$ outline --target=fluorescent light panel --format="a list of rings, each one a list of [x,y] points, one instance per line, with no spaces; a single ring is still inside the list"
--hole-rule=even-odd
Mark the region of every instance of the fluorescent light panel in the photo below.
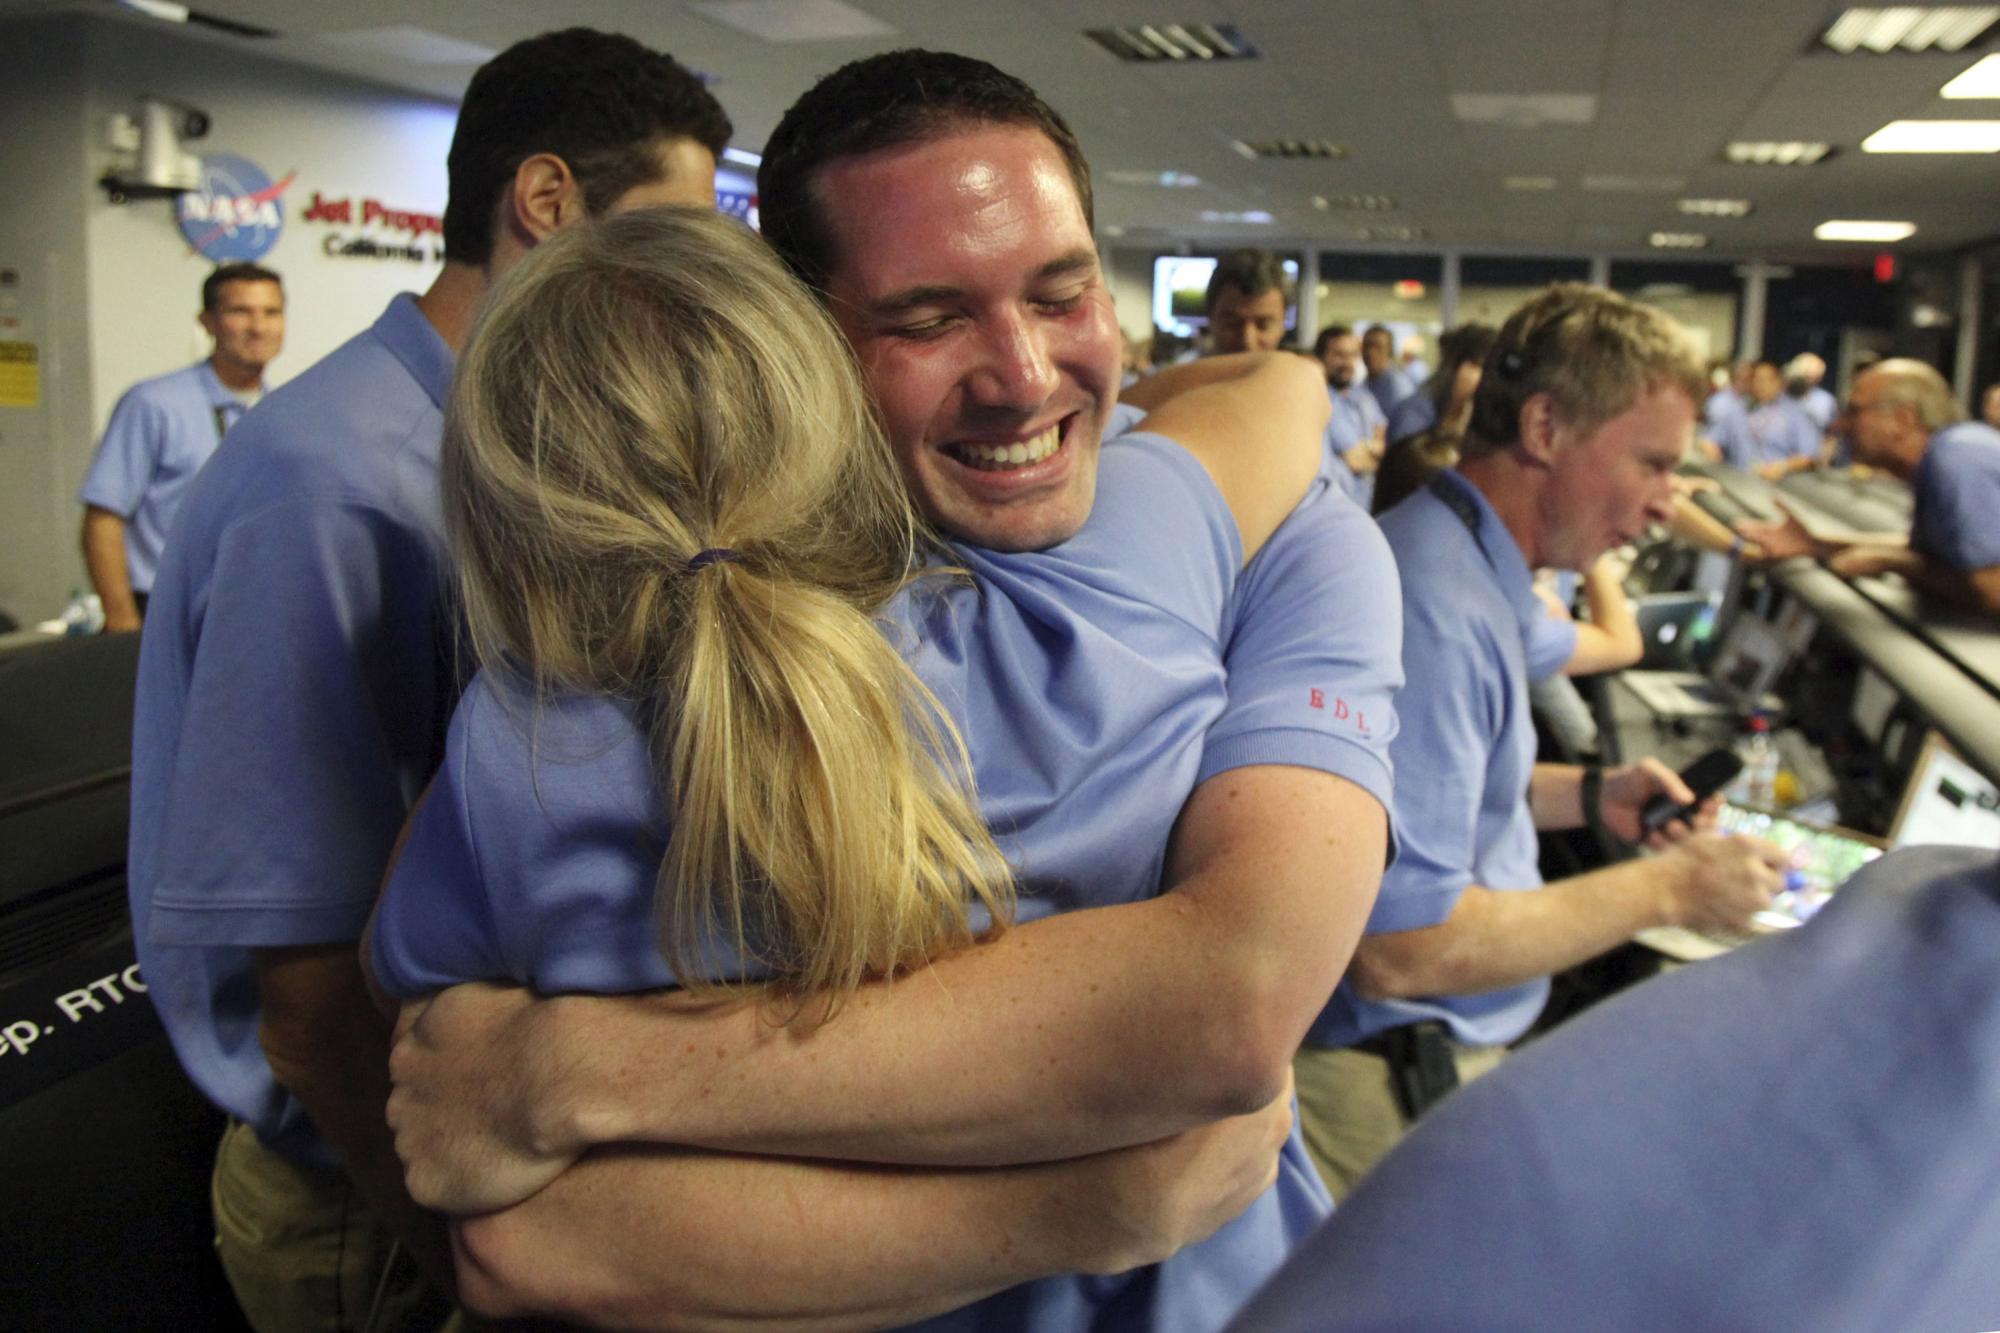
[[[2000,54],[1986,56],[1942,87],[1939,96],[1946,99],[2000,98]]]
[[[1831,146],[1822,142],[1788,141],[1747,141],[1729,143],[1725,149],[1725,157],[1730,163],[1745,165],[1808,166],[1817,163],[1830,153]]]
[[[1872,153],[2000,153],[2000,120],[1966,121],[1941,121],[1902,120],[1892,122],[1862,141],[1862,151]]]
[[[1199,221],[1206,223],[1244,224],[1267,225],[1272,224],[1275,220],[1273,215],[1266,210],[1229,211],[1204,210],[1197,215]]]
[[[1879,54],[1896,50],[1957,52],[1979,37],[2000,18],[2000,7],[1933,7],[1901,6],[1884,8],[1856,8],[1845,11],[1822,33],[1822,44],[1845,55],[1864,50]]]
[[[1897,221],[1859,220],[1832,220],[1819,224],[1814,230],[1814,237],[1821,240],[1878,243],[1893,243],[1906,239],[1915,233],[1916,227],[1913,223]]]
[[[1738,218],[1746,216],[1753,211],[1753,205],[1749,200],[1729,199],[1682,198],[1677,205],[1678,211],[1684,215],[1723,218]]]
[[[1649,244],[1655,248],[1674,249],[1705,249],[1710,243],[1710,238],[1704,234],[1687,233],[1655,232],[1649,236]]]

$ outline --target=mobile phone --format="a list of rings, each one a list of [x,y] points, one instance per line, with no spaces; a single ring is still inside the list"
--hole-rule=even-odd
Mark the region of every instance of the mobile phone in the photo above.
[[[1728,784],[1742,769],[1743,761],[1732,749],[1718,748],[1703,755],[1683,769],[1680,776],[1694,794],[1694,802],[1686,804],[1679,803],[1664,795],[1656,795],[1642,808],[1641,821],[1645,833],[1655,832],[1677,819],[1687,819],[1694,814],[1702,802]]]

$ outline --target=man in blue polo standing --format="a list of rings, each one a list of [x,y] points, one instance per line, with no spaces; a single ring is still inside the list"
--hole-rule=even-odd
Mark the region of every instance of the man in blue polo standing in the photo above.
[[[214,458],[190,493],[158,576],[136,693],[130,882],[136,944],[151,995],[189,1077],[230,1116],[213,1185],[220,1256],[238,1299],[258,1333],[340,1327],[434,1327],[446,1312],[423,1278],[450,1288],[442,1229],[407,1198],[385,1121],[388,1032],[363,983],[357,945],[397,833],[436,766],[457,690],[456,619],[448,609],[437,471],[443,409],[455,359],[485,291],[544,237],[593,217],[663,203],[714,204],[714,163],[731,130],[722,109],[688,70],[630,39],[577,28],[520,42],[479,69],[468,88],[450,150],[444,269],[423,296],[399,295],[375,324],[272,396]]]
[[[286,304],[279,274],[247,262],[217,267],[203,282],[200,323],[214,341],[210,356],[187,368],[133,385],[118,401],[79,494],[85,508],[81,542],[90,579],[104,609],[107,633],[139,629],[171,522],[196,474],[215,452],[227,430],[264,395],[264,368],[282,351]]]
[[[1780,369],[1772,362],[1758,362],[1751,371],[1749,385],[1750,393],[1745,422],[1751,445],[1750,467],[1760,475],[1774,481],[1790,473],[1816,466],[1822,461],[1822,435],[1798,401],[1785,393]]]
[[[1361,340],[1348,325],[1332,325],[1320,331],[1313,349],[1325,372],[1332,409],[1325,436],[1326,470],[1328,477],[1365,511],[1371,507],[1374,484],[1386,444],[1387,419],[1382,408],[1361,378]]]
[[[1476,394],[1461,461],[1380,518],[1403,580],[1405,682],[1393,755],[1399,848],[1350,969],[1295,1060],[1302,1130],[1331,1191],[1343,1196],[1419,1114],[1460,1082],[1490,1069],[1541,1013],[1552,973],[1585,960],[1656,924],[1743,927],[1776,887],[1777,853],[1759,842],[1672,829],[1682,840],[1668,852],[1544,885],[1538,869],[1537,831],[1591,825],[1636,842],[1641,808],[1657,794],[1685,804],[1693,797],[1676,775],[1651,758],[1610,770],[1538,763],[1529,699],[1531,628],[1544,617],[1531,572],[1538,568],[1579,569],[1673,515],[1672,476],[1690,441],[1704,377],[1682,331],[1663,315],[1599,289],[1572,284],[1553,287],[1515,313],[1501,330]]]

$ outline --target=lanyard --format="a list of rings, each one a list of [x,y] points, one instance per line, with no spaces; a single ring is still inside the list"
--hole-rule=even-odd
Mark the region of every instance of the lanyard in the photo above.
[[[224,437],[228,429],[246,413],[248,409],[238,402],[212,405],[213,420],[219,444]]]

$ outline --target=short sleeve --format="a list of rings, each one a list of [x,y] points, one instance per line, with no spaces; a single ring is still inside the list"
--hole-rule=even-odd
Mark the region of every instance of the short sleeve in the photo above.
[[[435,763],[447,694],[436,620],[436,558],[425,538],[372,507],[304,498],[251,513],[221,534],[208,582],[194,594],[198,636],[162,806],[159,867],[150,929],[157,943],[259,947],[332,943],[358,939],[406,811]]]
[[[371,926],[371,961],[378,983],[390,994],[406,1000],[470,980],[502,980],[506,975],[494,926],[492,908],[473,831],[467,791],[468,737],[480,692],[477,684],[467,694],[453,720],[445,761],[411,820],[410,835],[386,883]]]
[[[166,429],[166,417],[159,405],[137,387],[123,395],[116,406],[78,493],[80,501],[130,519],[139,507],[158,466]]]
[[[1923,532],[1914,535],[1920,549],[1960,570],[1973,571],[2000,565],[2000,447],[1983,447],[1976,442],[1940,442],[1932,447],[1946,450],[1922,500]]]
[[[1149,414],[1146,410],[1130,403],[1120,402],[1114,404],[1103,433],[1103,440],[1110,441],[1136,430]]]
[[[1536,684],[1560,673],[1575,654],[1578,641],[1578,626],[1572,619],[1550,615],[1538,615],[1530,623],[1525,636],[1525,646],[1529,680]]]
[[[1246,765],[1287,764],[1329,772],[1361,786],[1393,813],[1390,747],[1398,731],[1396,693],[1402,682],[1402,604],[1397,568],[1386,541],[1373,521],[1344,495],[1322,486],[1286,519],[1246,568],[1239,582],[1224,650],[1228,679],[1228,704],[1209,732],[1198,780]]]
[[[1411,676],[1399,700],[1397,737],[1391,751],[1397,774],[1397,821],[1401,842],[1398,858],[1386,873],[1366,930],[1370,933],[1400,932],[1439,924],[1449,916],[1460,894],[1473,879],[1476,838],[1494,723],[1487,717],[1489,684],[1485,676],[1503,674],[1490,653],[1465,638],[1463,618],[1455,624],[1419,605],[1406,603],[1404,658]]]

